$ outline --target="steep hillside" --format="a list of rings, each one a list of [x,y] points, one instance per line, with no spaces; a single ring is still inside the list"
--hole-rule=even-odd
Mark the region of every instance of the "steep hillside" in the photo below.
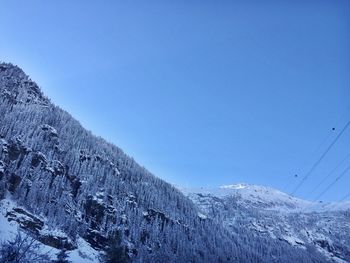
[[[193,261],[213,262],[230,260],[234,257],[248,257],[252,253],[246,251],[238,256],[236,248],[240,246],[229,238],[225,230],[218,225],[210,221],[203,222],[197,215],[195,206],[177,190],[167,183],[155,177],[129,157],[120,149],[87,131],[66,112],[55,106],[44,96],[36,84],[25,75],[21,69],[10,64],[0,64],[0,197],[10,199],[15,205],[11,211],[5,211],[7,219],[18,223],[20,227],[35,236],[43,243],[60,249],[64,248],[72,250],[77,248],[77,241],[81,237],[96,250],[101,251],[106,247],[110,234],[117,229],[122,232],[123,243],[127,248],[128,256],[135,261],[151,262],[166,261],[170,262]],[[58,229],[68,236],[61,238],[50,233]]]
[[[201,213],[205,216],[221,223],[228,230],[234,234],[239,234],[242,229],[248,229],[253,235],[283,242],[291,247],[297,248],[300,250],[314,249],[314,253],[319,253],[326,257],[327,261],[336,262],[350,262],[350,203],[334,204],[315,203],[295,198],[277,190],[267,187],[244,184],[235,184],[221,187],[217,189],[200,189],[194,190],[184,189],[184,191],[201,209]]]
[[[322,262],[326,259],[307,245],[304,249],[296,248],[280,240],[256,234],[238,222],[230,222],[235,231],[223,225],[221,219],[226,219],[234,213],[244,214],[248,208],[234,209],[229,207],[225,213],[219,208],[213,208],[219,215],[212,214],[204,215],[192,202],[173,186],[157,178],[130,158],[119,148],[91,134],[66,112],[51,103],[42,93],[36,84],[28,78],[21,69],[10,64],[2,63],[0,67],[0,197],[0,211],[3,219],[8,221],[10,226],[1,230],[6,231],[17,227],[38,240],[45,246],[60,250],[65,249],[84,258],[84,252],[94,250],[89,255],[103,253],[112,240],[113,233],[117,230],[121,233],[122,243],[130,260],[134,262]],[[88,260],[97,261],[97,257],[93,256]]]

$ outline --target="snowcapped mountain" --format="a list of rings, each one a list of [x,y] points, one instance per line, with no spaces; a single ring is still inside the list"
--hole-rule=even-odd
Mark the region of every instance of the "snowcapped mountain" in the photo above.
[[[233,234],[240,233],[241,229],[247,229],[254,235],[281,241],[293,247],[303,250],[311,249],[325,256],[327,261],[336,262],[350,262],[350,202],[342,203],[319,203],[302,200],[291,196],[287,194],[269,187],[245,184],[234,184],[220,187],[216,189],[181,189],[201,210],[201,216],[212,219],[220,223]]]
[[[349,261],[349,212],[346,205],[341,209],[331,209],[294,198],[273,189],[241,184],[211,190],[185,191],[185,195],[176,188],[153,175],[120,149],[86,130],[66,112],[53,104],[42,93],[39,87],[19,68],[11,64],[0,63],[0,236],[3,242],[20,232],[38,241],[44,253],[68,250],[73,263],[86,262],[100,262],[100,256],[116,246],[126,262],[283,262],[306,262]]]
[[[184,192],[191,193],[191,192],[205,194],[223,198],[235,196],[240,198],[239,202],[243,205],[247,207],[262,208],[262,205],[265,209],[276,210],[281,210],[290,211],[303,209],[312,204],[310,202],[295,198],[277,190],[268,187],[252,185],[240,183],[241,184],[225,185],[215,189],[205,189],[203,188],[199,189],[187,190],[183,190]]]

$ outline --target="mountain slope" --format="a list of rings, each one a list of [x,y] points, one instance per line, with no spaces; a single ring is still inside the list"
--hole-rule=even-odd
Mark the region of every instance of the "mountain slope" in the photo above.
[[[314,249],[314,253],[319,253],[326,257],[326,261],[337,262],[350,262],[350,203],[334,204],[327,204],[311,202],[295,198],[277,190],[268,187],[244,184],[235,184],[221,187],[217,189],[185,189],[183,190],[201,209],[202,214],[219,222],[232,233],[238,233],[243,229],[247,229],[254,235],[280,241],[300,250]]]
[[[10,64],[1,63],[0,68],[0,201],[0,210],[3,219],[9,221],[12,227],[18,226],[20,230],[34,237],[45,246],[72,251],[94,250],[93,254],[103,253],[115,231],[119,231],[129,259],[135,262],[324,262],[327,258],[310,247],[302,249],[291,246],[283,241],[266,236],[255,235],[252,231],[239,224],[235,224],[236,232],[211,215],[207,218],[192,201],[171,185],[155,177],[117,147],[91,134],[66,112],[51,103],[42,93],[36,84],[19,68]],[[97,261],[97,257],[90,259]]]
[[[15,205],[10,212],[2,207],[2,213],[9,221],[14,222],[23,230],[35,237],[44,244],[59,249],[76,250],[81,238],[97,251],[103,251],[109,242],[109,238],[116,229],[122,233],[122,243],[126,248],[128,256],[135,262],[203,262],[248,261],[252,258],[260,259],[254,251],[250,251],[230,236],[226,229],[211,220],[203,220],[199,217],[195,205],[179,191],[167,183],[155,177],[117,147],[93,135],[83,127],[66,112],[55,106],[44,96],[36,84],[19,68],[10,64],[1,63],[0,68],[0,142],[0,197],[10,201]],[[64,233],[62,236],[56,235],[57,231]]]

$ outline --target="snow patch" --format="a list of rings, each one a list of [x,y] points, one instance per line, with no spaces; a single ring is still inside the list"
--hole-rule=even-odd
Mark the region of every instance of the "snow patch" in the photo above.
[[[305,249],[306,249],[305,244],[306,243],[302,240],[294,236],[286,235],[285,235],[280,238],[280,239],[285,241],[291,245],[294,246],[299,247]]]
[[[79,249],[74,250],[69,253],[69,260],[70,260],[74,263],[95,263],[99,262],[99,253],[95,250],[83,239],[79,237],[77,242],[78,248]]]
[[[224,189],[232,189],[236,190],[243,189],[247,188],[248,186],[249,185],[245,184],[240,183],[240,184],[224,185],[219,187],[219,188]]]
[[[199,212],[197,214],[200,219],[205,220],[208,218],[207,216]]]

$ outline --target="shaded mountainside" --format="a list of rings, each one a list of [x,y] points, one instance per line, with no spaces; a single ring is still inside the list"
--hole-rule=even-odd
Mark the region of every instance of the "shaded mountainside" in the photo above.
[[[306,250],[311,248],[325,256],[327,261],[343,263],[350,262],[350,202],[329,204],[312,202],[307,201],[296,198],[274,189],[268,187],[244,184],[227,185],[217,189],[211,189],[183,190],[189,198],[193,200],[201,210],[202,215],[221,223],[225,228],[235,235],[240,233],[242,229],[248,229],[252,235],[284,242],[292,247],[302,250]]]
[[[134,262],[323,262],[327,259],[310,246],[301,249],[290,245],[278,239],[257,235],[239,224],[235,226],[237,231],[233,232],[214,217],[208,217],[203,215],[192,201],[171,185],[157,178],[130,158],[119,148],[91,134],[66,112],[51,103],[42,93],[36,84],[25,75],[21,69],[10,64],[1,63],[0,68],[0,197],[0,210],[2,218],[15,225],[47,246],[71,251],[82,250],[81,243],[98,253],[102,253],[106,247],[113,232],[119,229],[129,259]]]

